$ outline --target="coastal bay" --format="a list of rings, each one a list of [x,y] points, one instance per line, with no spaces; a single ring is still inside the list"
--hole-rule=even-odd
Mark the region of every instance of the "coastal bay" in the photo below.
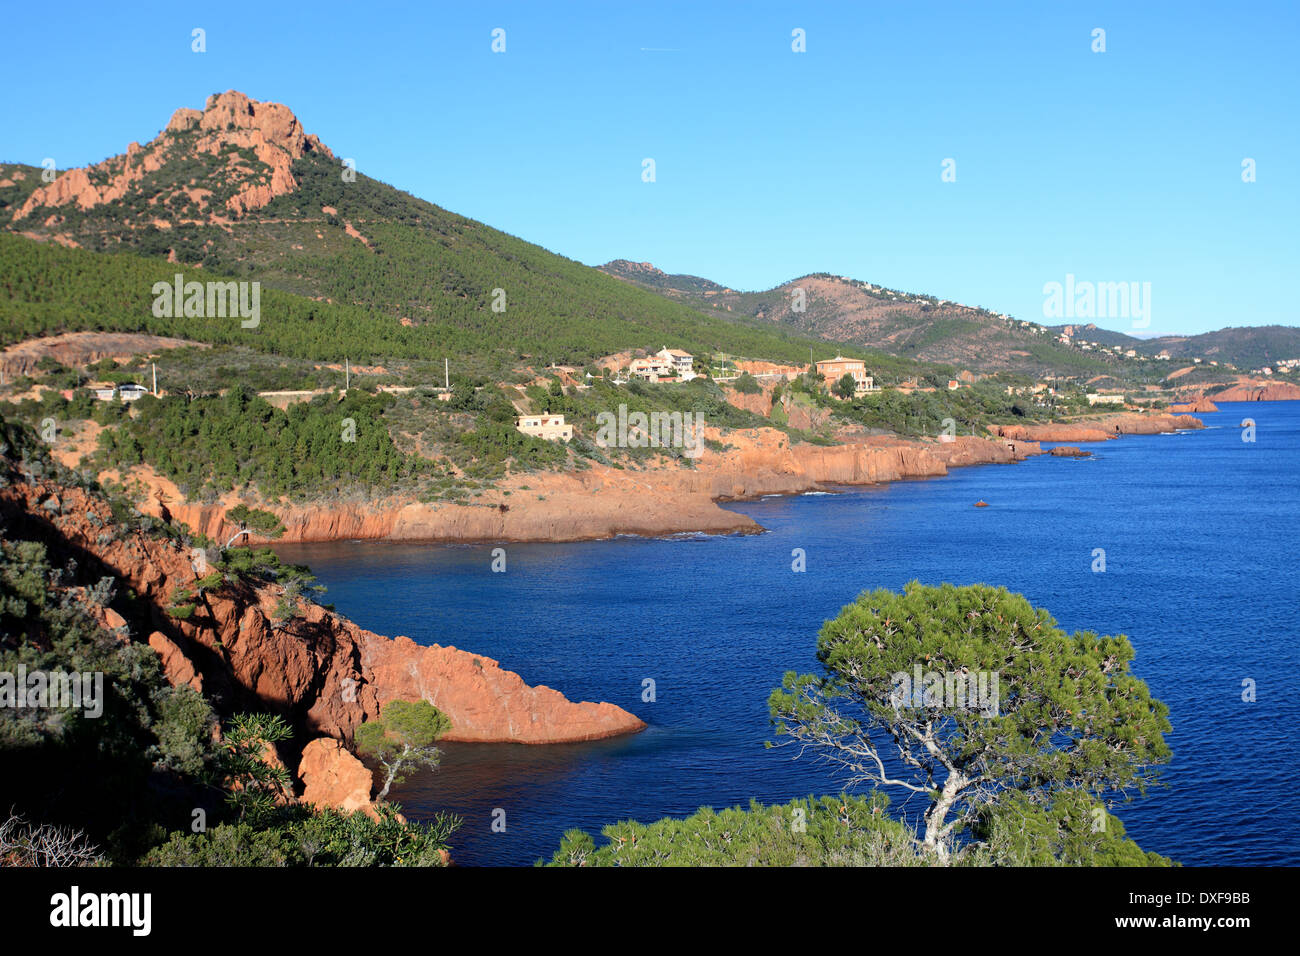
[[[449,744],[441,770],[412,779],[396,796],[415,817],[448,808],[466,817],[455,858],[464,863],[528,863],[553,849],[565,828],[689,813],[696,808],[832,792],[841,784],[825,767],[767,750],[766,696],[785,670],[813,668],[816,629],[862,590],[909,581],[1000,584],[1049,609],[1066,628],[1128,634],[1139,654],[1134,669],[1172,709],[1174,762],[1165,775],[1170,787],[1147,800],[1111,806],[1140,844],[1186,863],[1295,863],[1293,840],[1259,809],[1286,798],[1281,781],[1254,772],[1259,753],[1295,753],[1287,731],[1300,717],[1285,681],[1300,660],[1288,609],[1298,594],[1288,530],[1300,515],[1300,404],[1238,402],[1204,416],[1206,430],[1129,437],[1092,446],[1093,457],[1075,460],[1034,457],[1013,468],[963,467],[938,480],[905,481],[824,495],[770,498],[725,506],[768,529],[759,537],[691,535],[578,543],[507,545],[508,571],[494,575],[486,545],[357,542],[281,546],[285,558],[309,562],[342,612],[380,633],[409,633],[417,643],[463,643],[574,699],[610,701],[649,723],[635,736],[555,747]],[[1206,813],[1225,821],[1212,845],[1196,835]],[[1244,443],[1238,425],[1248,415],[1258,423],[1258,441]],[[488,815],[499,807],[512,822],[505,833],[492,832]],[[894,812],[913,819],[924,805],[900,802]],[[806,572],[791,570],[794,548],[807,552]],[[1246,678],[1260,689],[1254,703],[1241,700]],[[1097,547],[1106,551],[1106,571],[1092,571]],[[655,701],[643,701],[645,679],[655,680]]]

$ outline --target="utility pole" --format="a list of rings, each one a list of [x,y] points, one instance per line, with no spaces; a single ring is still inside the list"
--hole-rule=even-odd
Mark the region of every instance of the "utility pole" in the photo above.
[[[350,388],[350,359],[345,357],[345,391]]]
[[[152,363],[153,394],[156,398],[158,393],[157,386],[157,378],[156,363]]]
[[[449,390],[449,359],[445,357],[444,361],[445,365],[445,390]]]

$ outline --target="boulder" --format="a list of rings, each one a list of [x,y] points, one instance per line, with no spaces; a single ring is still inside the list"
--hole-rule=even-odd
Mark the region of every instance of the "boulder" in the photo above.
[[[351,812],[360,810],[377,819],[378,814],[371,799],[373,780],[371,771],[338,741],[327,736],[313,740],[304,748],[298,769],[298,775],[303,785],[302,802],[320,807],[333,808]]]

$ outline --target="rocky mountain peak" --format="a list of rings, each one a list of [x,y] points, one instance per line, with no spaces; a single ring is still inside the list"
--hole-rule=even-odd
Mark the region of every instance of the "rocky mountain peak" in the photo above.
[[[283,104],[255,101],[242,92],[232,90],[207,97],[203,110],[182,107],[173,114],[165,129],[147,144],[129,143],[126,152],[88,167],[66,171],[53,182],[34,191],[13,217],[13,222],[44,212],[46,225],[57,225],[61,207],[73,206],[83,212],[108,203],[138,199],[144,215],[125,217],[135,225],[218,222],[263,207],[276,197],[297,189],[291,164],[310,152],[333,159],[333,154],[313,135],[306,134],[294,113]],[[168,167],[179,162],[188,165],[186,179],[168,177]],[[198,158],[206,174],[194,177],[190,161]],[[146,179],[150,187],[145,197]]]

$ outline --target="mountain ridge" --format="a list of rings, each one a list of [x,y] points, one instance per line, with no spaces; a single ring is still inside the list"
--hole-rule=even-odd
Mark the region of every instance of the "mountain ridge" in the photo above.
[[[606,273],[706,311],[726,311],[786,323],[832,342],[847,341],[858,346],[943,364],[968,366],[983,371],[1009,370],[1041,374],[1061,369],[1105,371],[1113,356],[1096,359],[1096,346],[1117,347],[1151,359],[1164,354],[1171,360],[1212,358],[1247,370],[1300,356],[1300,328],[1289,326],[1232,326],[1193,335],[1169,334],[1144,338],[1100,327],[1094,322],[1052,325],[1017,319],[1004,313],[823,272],[807,273],[762,291],[738,291],[697,275],[666,273],[649,263],[616,258],[597,267]],[[1061,336],[1092,344],[1086,351],[1062,343]],[[804,291],[803,311],[795,310],[797,290]],[[1006,347],[1007,364],[999,365],[997,347]],[[961,338],[981,337],[986,341],[962,346]]]

